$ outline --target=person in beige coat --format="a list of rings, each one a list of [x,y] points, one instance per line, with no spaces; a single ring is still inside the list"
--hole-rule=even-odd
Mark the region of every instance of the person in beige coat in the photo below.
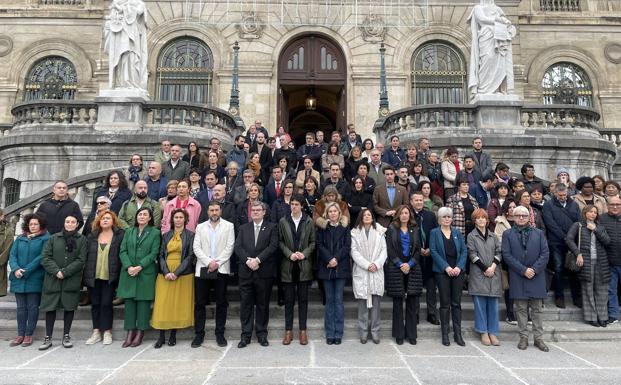
[[[384,291],[384,274],[383,267],[387,257],[387,253],[385,236],[386,228],[376,223],[371,211],[365,208],[361,210],[356,225],[351,231],[351,256],[353,261],[352,280],[353,292],[358,304],[358,320],[360,343],[366,344],[369,332],[374,343],[379,343],[380,319],[380,304]]]

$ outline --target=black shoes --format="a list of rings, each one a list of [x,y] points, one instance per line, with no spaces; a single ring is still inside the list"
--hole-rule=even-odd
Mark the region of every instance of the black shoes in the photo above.
[[[403,345],[404,341],[404,339],[402,338],[397,338],[396,340],[396,344],[399,345]]]
[[[165,338],[161,337],[160,336],[154,345],[154,349],[159,349],[163,346],[165,342]]]
[[[409,343],[412,345],[416,345],[417,343],[417,342],[416,338],[411,338],[410,340],[409,338]]]
[[[191,344],[192,349],[193,348],[197,348],[201,346],[204,340],[204,335],[200,334],[195,334],[195,336]]]
[[[431,314],[430,313],[427,317],[427,321],[431,324],[436,325],[440,325],[440,322],[435,315]]]
[[[566,307],[565,304],[564,298],[560,298],[560,297],[555,299],[555,304],[557,308],[565,309],[564,308]]]
[[[596,321],[588,321],[588,324],[594,327],[600,327],[600,324]]]
[[[600,319],[599,324],[602,327],[607,327],[608,323],[607,321],[601,321]]]
[[[226,347],[228,343],[226,339],[223,335],[216,335],[216,341],[218,346],[221,347]]]
[[[461,334],[462,333],[456,334],[458,333],[454,334],[454,341],[460,346],[464,347],[465,345],[465,343]]]
[[[237,346],[239,348],[245,348],[251,342],[250,339],[241,339]]]
[[[333,345],[334,343],[334,339],[330,338],[327,338],[326,341],[327,345]]]
[[[442,337],[442,344],[445,346],[450,346],[450,341],[448,335],[449,334],[443,334]]]
[[[340,345],[342,341],[341,338],[335,338],[334,340],[334,344],[336,345]]]
[[[263,347],[265,347],[269,346],[269,343],[266,337],[262,337],[264,338],[259,338],[258,340],[259,344]]]

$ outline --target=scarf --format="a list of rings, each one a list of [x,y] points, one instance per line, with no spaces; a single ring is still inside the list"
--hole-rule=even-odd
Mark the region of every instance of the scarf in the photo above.
[[[486,233],[483,233],[478,229],[479,228],[475,226],[475,229],[479,235],[480,235],[485,239],[487,239],[488,235],[488,230],[486,227],[485,232]]]
[[[136,182],[140,179],[139,174],[141,171],[142,173],[142,166],[131,166],[128,168],[129,176],[129,180],[135,183]]]
[[[522,246],[523,249],[526,250],[530,233],[532,227],[528,225],[521,227],[516,224],[514,224],[513,228],[515,229],[520,237],[521,242]]]
[[[75,250],[76,246],[75,238],[74,236],[77,232],[77,230],[72,231],[68,231],[63,229],[62,234],[62,235],[65,240],[65,249],[68,253],[72,253]]]
[[[455,165],[456,174],[458,174],[460,172],[460,168],[459,161],[455,161],[454,163],[453,161],[454,167]]]

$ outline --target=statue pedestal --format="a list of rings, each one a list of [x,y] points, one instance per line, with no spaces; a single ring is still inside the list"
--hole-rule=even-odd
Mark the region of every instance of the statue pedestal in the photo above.
[[[480,130],[500,129],[505,128],[521,127],[520,116],[520,111],[523,103],[517,95],[509,94],[483,94],[479,95],[475,95],[470,103],[476,106],[477,112],[475,115],[474,126]]]
[[[98,121],[95,126],[95,130],[141,130],[146,122],[146,113],[144,110],[144,104],[150,100],[146,91],[137,89],[114,89],[110,90],[101,90],[98,97],[94,98],[98,106]]]

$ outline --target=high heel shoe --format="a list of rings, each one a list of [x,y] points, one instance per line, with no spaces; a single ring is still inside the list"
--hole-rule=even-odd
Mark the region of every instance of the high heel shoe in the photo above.
[[[126,338],[122,345],[122,348],[126,348],[131,346],[132,342],[135,337],[136,330],[129,330],[127,333]]]

